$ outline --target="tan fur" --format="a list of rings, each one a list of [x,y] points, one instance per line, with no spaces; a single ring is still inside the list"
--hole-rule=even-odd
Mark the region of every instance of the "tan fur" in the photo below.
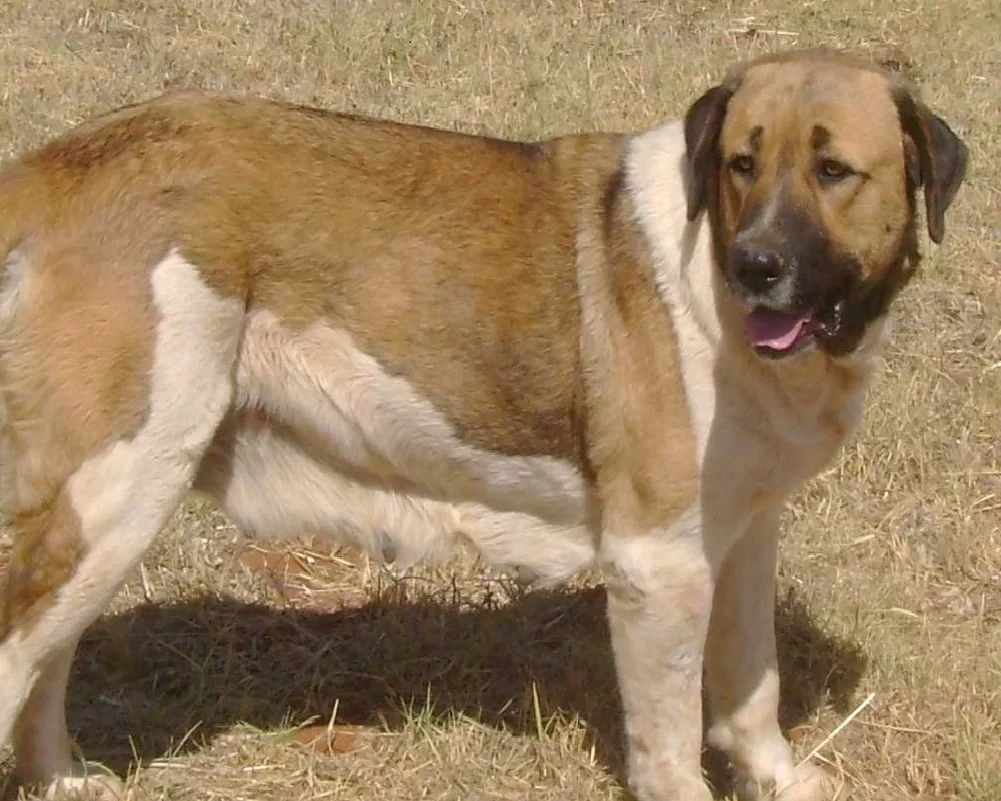
[[[63,707],[69,663],[81,632],[101,612],[188,487],[211,494],[248,534],[318,533],[361,544],[402,568],[466,540],[489,560],[540,584],[561,581],[594,562],[606,570],[612,642],[625,715],[630,785],[638,801],[705,801],[711,796],[700,775],[702,675],[708,678],[711,740],[729,751],[752,796],[778,793],[781,801],[823,801],[833,789],[816,769],[796,765],[777,724],[778,684],[771,614],[779,511],[786,496],[830,460],[858,422],[864,390],[888,332],[883,314],[867,319],[850,353],[832,356],[819,349],[774,364],[759,358],[742,331],[747,310],[723,280],[723,264],[741,219],[782,199],[837,244],[857,279],[908,279],[915,218],[915,175],[923,179],[934,234],[965,167],[965,151],[947,142],[939,121],[876,71],[830,55],[809,53],[742,66],[728,83],[693,106],[698,140],[686,148],[688,119],[633,136],[589,135],[527,145],[359,119],[279,103],[190,93],[165,97],[93,120],[18,161],[0,175],[0,378],[7,503],[17,538],[0,605],[0,744],[11,739],[25,781],[114,793],[112,779],[89,779],[71,760]],[[850,160],[868,179],[820,194],[806,176],[821,156]],[[751,186],[722,170],[720,159],[754,146],[765,177]]]
[[[308,326],[320,317],[347,331],[391,373],[405,371],[412,385],[446,414],[458,434],[469,443],[512,455],[545,454],[580,460],[577,307],[564,301],[574,293],[575,273],[568,255],[574,243],[573,170],[560,170],[560,145],[523,145],[337,116],[312,109],[253,100],[239,101],[181,93],[115,113],[49,146],[27,163],[40,172],[33,180],[69,172],[87,174],[86,195],[118,195],[131,209],[123,226],[150,214],[168,222],[178,249],[201,268],[210,285],[272,312],[292,326]],[[127,155],[141,147],[143,180],[131,183]],[[297,191],[277,197],[274,187],[293,185]],[[451,302],[443,306],[439,297],[447,287]],[[516,352],[508,344],[516,339],[526,344]],[[615,149],[615,138],[607,137],[602,147]]]
[[[622,169],[616,162],[608,167],[594,196],[607,204],[591,210],[576,244],[580,252],[580,284],[584,321],[581,344],[588,401],[588,440],[593,444],[589,453],[604,511],[603,527],[619,534],[638,534],[673,523],[692,505],[698,493],[698,470],[694,437],[689,417],[671,317],[657,295],[653,268],[645,252],[630,198],[621,191]]]
[[[720,145],[724,162],[729,154],[750,149],[752,132],[759,130],[761,143],[757,160],[762,176],[749,196],[746,184],[724,170],[722,195],[725,225],[732,230],[739,214],[749,214],[769,200],[782,188],[845,249],[860,259],[866,278],[890,263],[914,218],[905,189],[903,142],[892,97],[893,85],[882,72],[859,68],[853,61],[832,64],[827,58],[786,61],[767,61],[755,64],[740,75],[740,90],[728,107]],[[868,181],[849,180],[829,191],[819,191],[809,182],[816,160],[825,156],[847,162],[870,177]],[[813,138],[818,125],[829,133],[820,147]]]
[[[0,609],[0,640],[6,638],[13,630],[15,623],[22,629],[30,629],[44,610],[52,592],[66,582],[74,571],[83,551],[78,520],[75,513],[64,494],[60,493],[55,500],[37,509],[19,510],[14,512],[10,520],[15,536],[14,545],[4,578],[2,601]]]

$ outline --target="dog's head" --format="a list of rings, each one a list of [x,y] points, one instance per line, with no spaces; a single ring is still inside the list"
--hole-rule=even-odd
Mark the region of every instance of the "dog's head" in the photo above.
[[[924,106],[908,86],[871,65],[834,52],[818,50],[775,55],[741,66],[694,103],[684,119],[689,170],[687,196],[689,220],[707,208],[713,231],[715,254],[730,292],[741,302],[746,337],[759,355],[778,359],[816,346],[835,357],[853,353],[871,322],[885,314],[893,297],[909,279],[918,265],[915,192],[923,187],[927,226],[932,241],[940,243],[944,232],[944,216],[964,176],[968,150],[947,124]]]

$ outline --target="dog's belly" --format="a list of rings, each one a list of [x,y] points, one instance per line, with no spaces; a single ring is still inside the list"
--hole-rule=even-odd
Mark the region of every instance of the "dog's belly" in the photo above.
[[[388,375],[343,332],[321,325],[294,331],[284,327],[271,314],[258,312],[250,315],[237,373],[237,408],[220,430],[196,480],[196,487],[214,495],[243,530],[264,535],[327,534],[358,544],[403,565],[445,554],[458,536],[468,539],[491,563],[515,568],[532,579],[551,582],[565,579],[593,561],[596,540],[590,517],[590,494],[585,481],[571,463],[547,457],[510,457],[477,449],[457,439],[444,418],[400,377]]]

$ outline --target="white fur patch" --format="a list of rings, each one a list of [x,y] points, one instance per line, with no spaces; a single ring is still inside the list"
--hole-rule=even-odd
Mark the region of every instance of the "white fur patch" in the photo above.
[[[555,524],[528,514],[513,512],[502,512],[474,503],[460,504],[460,531],[486,560],[493,565],[516,569],[520,579],[537,587],[555,585],[567,581],[576,573],[592,565],[596,555],[596,532],[592,526],[585,524]]]
[[[28,264],[26,259],[20,251],[14,250],[8,255],[0,269],[0,330],[5,329],[13,319],[28,275]]]
[[[302,446],[285,427],[236,424],[202,466],[196,487],[216,497],[245,534],[265,533],[269,536],[292,536],[315,533],[364,548],[403,569],[421,561],[436,561],[449,553],[458,538],[466,539],[493,566],[517,568],[531,580],[546,583],[562,581],[589,564],[594,556],[593,534],[586,526],[552,524],[527,514],[496,511],[475,503],[454,504],[397,488],[389,482],[374,483],[343,473]]]
[[[318,533],[355,545],[406,568],[420,560],[433,560],[449,552],[459,528],[459,510],[451,505],[364,482],[348,476],[310,454],[287,430],[268,426],[243,426],[224,436],[230,440],[221,456],[213,454],[203,465],[195,487],[217,498],[244,534],[277,537]]]
[[[26,702],[38,676],[39,666],[31,664],[25,657],[23,650],[23,639],[18,631],[12,631],[0,645],[0,745],[8,741],[20,710]]]
[[[375,360],[356,347],[348,333],[317,324],[303,331],[288,330],[269,312],[253,312],[244,337],[238,372],[238,405],[264,409],[287,429],[295,444],[240,435],[245,462],[235,472],[250,484],[229,489],[224,501],[233,516],[258,530],[298,531],[312,526],[334,534],[339,530],[377,552],[385,548],[387,536],[401,561],[440,554],[457,534],[467,537],[489,561],[519,566],[546,581],[564,579],[591,561],[595,537],[589,526],[589,499],[583,478],[570,463],[547,457],[510,457],[482,451],[459,440],[444,417],[403,379],[386,374]],[[249,486],[254,482],[269,489],[253,498]]]
[[[9,254],[0,269],[0,338],[7,338],[24,290],[28,274],[28,264],[23,254],[16,250]],[[16,477],[10,439],[8,434],[6,405],[0,392],[0,510],[9,511],[16,481]]]

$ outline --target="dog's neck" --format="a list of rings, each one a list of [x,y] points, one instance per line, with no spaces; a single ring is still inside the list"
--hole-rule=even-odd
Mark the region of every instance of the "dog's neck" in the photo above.
[[[772,395],[764,406],[779,411],[787,425],[798,419],[821,435],[840,442],[850,435],[859,423],[864,395],[880,363],[892,330],[891,317],[887,314],[873,321],[852,353],[843,357],[836,357],[816,347],[783,359],[764,359],[755,353],[744,332],[743,319],[747,311],[727,289],[718,265],[712,263],[711,302],[721,346],[718,352],[725,355],[715,369],[727,372],[732,381],[760,390],[765,389]],[[703,293],[693,292],[693,296],[698,297]]]

